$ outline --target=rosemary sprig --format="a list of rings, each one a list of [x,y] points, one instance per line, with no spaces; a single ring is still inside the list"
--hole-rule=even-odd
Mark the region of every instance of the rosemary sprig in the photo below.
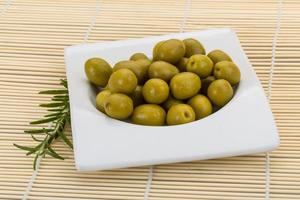
[[[70,123],[70,113],[69,100],[68,89],[66,80],[61,80],[60,85],[62,85],[64,89],[56,90],[52,90],[42,91],[38,94],[53,95],[50,103],[38,105],[47,109],[48,113],[41,119],[33,121],[29,123],[35,125],[45,124],[49,124],[47,128],[42,128],[25,130],[23,133],[30,134],[33,140],[37,142],[37,145],[32,147],[17,145],[19,144],[13,144],[18,148],[27,151],[27,156],[33,154],[35,155],[33,165],[34,171],[37,166],[37,161],[39,157],[44,157],[48,155],[57,159],[65,159],[57,153],[52,147],[52,144],[58,139],[62,139],[66,145],[67,145],[71,148],[74,148],[71,142],[66,136],[64,130],[66,125]],[[36,137],[38,136],[43,136],[42,139]]]

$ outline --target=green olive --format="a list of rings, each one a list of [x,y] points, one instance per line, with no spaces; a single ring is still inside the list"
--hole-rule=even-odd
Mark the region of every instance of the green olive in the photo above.
[[[134,91],[130,96],[132,98],[134,106],[137,106],[143,104],[144,102],[142,91],[142,86],[138,85]]]
[[[218,79],[224,79],[228,81],[231,85],[235,85],[235,84],[239,83],[241,75],[239,68],[232,62],[230,61],[223,61],[216,63],[216,64],[214,68],[214,76]]]
[[[96,105],[97,109],[104,113],[105,111],[104,107],[104,103],[108,96],[109,97],[111,94],[112,93],[108,90],[104,90],[100,92],[99,92],[97,96],[96,97]]]
[[[149,78],[159,78],[167,82],[175,75],[179,73],[179,70],[173,65],[164,61],[154,61],[150,66],[148,70],[148,74]]]
[[[180,72],[182,72],[186,71],[186,67],[188,62],[188,58],[184,57],[181,59],[180,60],[177,64],[177,68],[178,68]]]
[[[185,47],[183,42],[177,39],[169,39],[171,40],[167,40],[160,45],[157,50],[158,60],[160,60],[168,62],[172,64],[175,64],[184,56],[185,52]]]
[[[188,104],[194,109],[196,116],[196,118],[197,120],[205,117],[211,114],[212,114],[213,110],[212,104],[211,103],[207,97],[203,95],[197,95],[193,97],[188,101]]]
[[[109,97],[108,96],[104,102],[104,105],[105,113],[111,117],[117,119],[126,119],[132,114],[133,110],[133,104],[132,99],[127,96],[127,95],[119,93],[113,93],[115,94],[111,94]]]
[[[133,54],[130,58],[130,60],[135,61],[142,59],[150,59],[143,53],[137,53]]]
[[[164,41],[161,41],[159,42],[154,46],[152,54],[153,54],[153,61],[159,60],[158,59],[158,51],[157,51],[159,47],[163,44]]]
[[[232,61],[232,60],[229,55],[224,52],[221,50],[214,50],[212,51],[207,55],[213,62],[215,64],[221,61],[227,60],[228,61]]]
[[[97,86],[101,86],[102,87],[106,86],[107,83],[111,74],[112,74],[112,69],[110,65],[103,59],[99,58],[91,58],[85,62],[85,72],[88,79],[91,82]]]
[[[148,59],[140,59],[136,61],[135,62],[139,65],[140,73],[140,82],[141,84],[145,82],[148,78],[148,72],[149,66],[150,66],[152,62]]]
[[[152,104],[145,104],[143,105],[137,106],[134,110],[131,119],[134,124],[146,125],[155,126],[161,126],[165,124],[166,113],[165,113],[164,109],[159,106],[160,105]]]
[[[206,53],[204,48],[202,44],[197,40],[190,38],[185,39],[183,41],[186,49],[185,53],[185,57],[189,58],[190,57],[196,54],[201,54],[205,55]]]
[[[207,90],[210,84],[215,80],[217,79],[213,76],[209,76],[204,79],[201,79],[201,90],[200,92],[205,95],[207,94]]]
[[[205,55],[202,55],[199,54],[191,56],[188,60],[187,67],[186,66],[187,71],[195,73],[201,78],[205,78],[212,74],[213,67],[213,63],[209,57]]]
[[[178,104],[173,106],[168,110],[167,115],[167,124],[170,125],[176,125],[183,124],[191,122],[195,120],[195,113],[192,107],[186,104]]]
[[[127,69],[120,69],[114,72],[113,72],[108,82],[108,86],[109,90],[113,93],[123,93],[128,94],[132,93],[135,89],[137,85],[137,79],[135,75],[131,70]]]
[[[129,69],[135,74],[138,79],[138,82],[141,83],[144,81],[145,77],[147,74],[148,67],[145,62],[149,63],[150,62],[149,60],[144,62],[144,65],[143,62],[139,61],[125,60],[119,62],[114,65],[113,71],[116,71],[120,69]]]
[[[201,87],[201,82],[199,76],[191,72],[183,72],[176,75],[171,79],[170,84],[171,91],[173,95],[176,99],[187,99],[197,94]]]
[[[214,81],[209,85],[207,93],[210,100],[217,106],[221,107],[228,103],[232,98],[233,96],[233,91],[232,87],[228,81],[223,79],[218,79]]]
[[[167,100],[163,103],[163,106],[165,110],[169,110],[171,107],[178,104],[182,104],[183,102],[184,101],[180,100],[174,98],[170,95]]]
[[[159,104],[163,102],[168,98],[169,94],[169,87],[167,83],[163,80],[162,79],[152,78],[154,79],[149,79],[144,85],[142,91],[144,99],[149,103],[152,103]]]

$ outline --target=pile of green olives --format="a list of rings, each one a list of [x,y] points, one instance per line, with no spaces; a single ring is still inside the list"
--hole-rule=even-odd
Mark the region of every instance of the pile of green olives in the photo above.
[[[205,47],[197,40],[192,38],[188,38],[183,40],[173,39],[158,42],[153,49],[152,59],[143,53],[135,53],[127,60],[123,60],[116,63],[113,67],[102,58],[91,58],[85,62],[85,72],[88,80],[100,90],[96,97],[96,106],[98,110],[113,118],[121,120],[125,120],[135,124],[152,126],[175,125],[184,124],[207,117],[228,103],[232,98],[236,87],[240,81],[241,77],[240,70],[228,54],[221,50],[214,50],[206,54]]]

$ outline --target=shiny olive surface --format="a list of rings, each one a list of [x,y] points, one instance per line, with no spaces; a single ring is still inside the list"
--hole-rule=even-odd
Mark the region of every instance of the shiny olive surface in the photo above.
[[[112,93],[108,90],[104,90],[100,92],[99,92],[97,96],[96,97],[96,105],[97,109],[101,111],[101,112],[105,112],[104,105],[104,103],[108,96],[109,97],[111,94]]]
[[[202,95],[197,95],[193,97],[188,101],[188,104],[192,107],[195,112],[196,116],[196,120],[201,119],[213,113],[213,109],[212,105],[210,101],[206,96]]]
[[[177,99],[187,99],[197,94],[201,87],[201,81],[199,77],[195,73],[189,72],[183,72],[176,75],[171,79],[170,84],[170,88],[173,96]]]
[[[227,60],[228,61],[232,61],[231,57],[223,51],[221,50],[214,50],[212,51],[207,55],[214,63],[215,64],[221,61]]]
[[[195,120],[195,113],[193,109],[190,105],[184,104],[178,104],[173,106],[168,110],[167,115],[167,124],[170,125],[176,125],[183,124],[191,122]]]
[[[207,93],[210,100],[217,106],[222,107],[226,104],[232,99],[233,95],[233,89],[230,83],[226,80],[222,79],[219,79],[214,81],[209,85]]]
[[[192,56],[188,59],[187,68],[186,66],[187,71],[195,73],[201,78],[205,78],[211,75],[214,65],[210,58],[208,56],[204,55],[197,54]]]
[[[113,93],[123,93],[128,94],[132,93],[135,89],[137,85],[138,81],[135,75],[131,70],[127,69],[120,69],[112,73],[108,82],[108,86],[109,90]]]
[[[141,63],[144,62],[140,60],[136,61],[128,60],[124,60],[119,62],[114,65],[113,71],[116,71],[120,69],[129,69],[135,74],[138,79],[138,82],[141,83],[145,80],[145,76],[147,75],[147,72],[150,62],[149,60],[145,61],[147,60],[143,61],[147,63]]]
[[[163,102],[168,98],[169,94],[169,87],[167,83],[163,80],[162,79],[152,78],[154,79],[149,79],[144,85],[142,90],[143,96],[147,103],[159,104]]]
[[[150,59],[143,53],[137,53],[133,54],[130,58],[130,60],[137,61],[135,60],[146,59]]]
[[[165,41],[161,41],[157,43],[154,47],[152,52],[153,60],[153,61],[157,61],[158,59],[158,49],[164,42]]]
[[[205,50],[203,46],[198,40],[192,38],[188,38],[183,40],[185,47],[185,54],[184,56],[188,58],[196,54],[201,54],[205,55],[206,54]]]
[[[214,68],[214,76],[218,79],[224,79],[228,81],[231,85],[235,85],[235,84],[239,83],[241,76],[241,74],[239,69],[233,62],[227,61],[221,61],[216,64]]]
[[[179,73],[179,70],[173,65],[164,61],[154,61],[150,66],[148,70],[148,74],[149,78],[159,78],[167,82],[174,76]]]
[[[105,101],[104,100],[104,105],[105,113],[111,117],[117,119],[126,119],[132,114],[133,110],[133,102],[131,98],[124,94],[118,93],[114,93],[107,97]]]
[[[97,86],[101,86],[102,87],[106,86],[107,83],[111,74],[112,74],[112,69],[110,65],[104,60],[100,58],[92,58],[88,60],[87,60],[85,64],[85,72],[87,77],[89,81]]]
[[[165,40],[157,49],[157,52],[158,60],[160,60],[168,62],[172,64],[176,64],[180,59],[184,57],[185,52],[185,48],[184,44],[181,40],[175,39]]]
[[[134,110],[131,119],[133,123],[141,125],[157,126],[161,126],[165,124],[166,113],[165,110],[158,105],[154,104],[144,104],[139,106],[137,106]]]

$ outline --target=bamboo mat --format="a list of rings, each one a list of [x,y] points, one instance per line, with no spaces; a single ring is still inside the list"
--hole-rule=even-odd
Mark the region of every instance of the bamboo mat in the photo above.
[[[65,70],[63,54],[64,47],[84,42],[85,37],[91,42],[136,38],[149,36],[204,29],[214,27],[231,27],[236,31],[245,50],[266,92],[270,97],[270,101],[280,134],[281,144],[277,150],[270,153],[270,199],[300,199],[300,61],[300,2],[296,0],[285,0],[280,4],[274,0],[186,0],[151,0],[147,1],[129,0],[104,0],[100,2],[92,0],[42,0],[15,0],[11,1],[0,1],[0,199],[22,199],[32,173],[32,158],[24,156],[24,152],[13,147],[14,142],[25,145],[33,144],[30,137],[21,132],[28,127],[28,123],[45,113],[36,105],[47,101],[47,97],[37,95],[38,90],[57,88],[59,79],[65,77]],[[181,199],[214,200],[256,200],[265,198],[265,155],[261,154],[212,160],[154,166],[152,183],[148,181],[149,166],[100,172],[86,173],[78,173],[74,167],[73,152],[58,141],[55,146],[67,159],[63,161],[47,158],[43,159],[38,173],[28,197],[33,200],[100,199],[131,200],[144,199],[146,184],[150,185],[149,200],[177,200]],[[278,5],[281,11],[281,21],[277,36],[276,51],[271,52],[278,23]],[[272,63],[272,52],[274,64],[273,76],[269,76]]]

